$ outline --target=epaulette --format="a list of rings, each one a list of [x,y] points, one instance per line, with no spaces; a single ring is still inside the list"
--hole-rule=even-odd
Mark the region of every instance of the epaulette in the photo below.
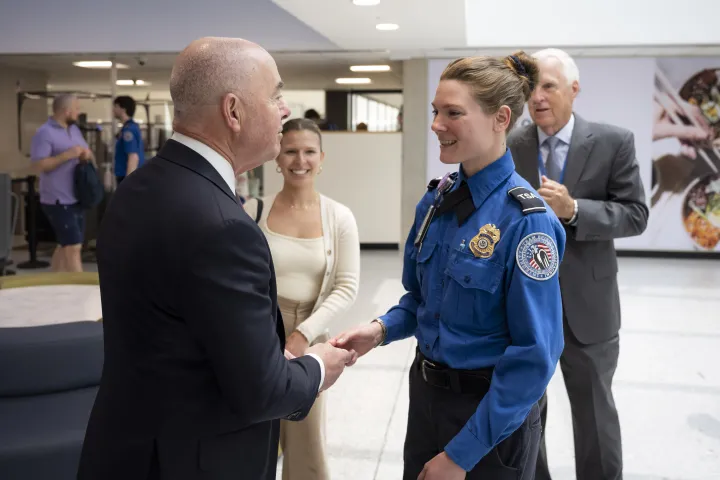
[[[435,178],[430,181],[427,186],[427,191],[432,191],[436,189],[444,177],[445,176],[441,176],[436,178]],[[457,172],[453,172],[448,176],[454,181],[455,181],[457,177]]]
[[[428,191],[433,191],[438,186],[440,181],[441,181],[442,177],[438,177],[433,179],[428,183],[427,188]]]
[[[518,202],[519,202],[523,213],[526,215],[531,213],[546,212],[546,208],[544,202],[532,192],[526,188],[522,187],[514,187],[508,191],[508,194]]]

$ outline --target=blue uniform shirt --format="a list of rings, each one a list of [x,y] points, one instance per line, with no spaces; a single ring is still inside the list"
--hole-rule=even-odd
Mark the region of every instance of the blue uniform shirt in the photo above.
[[[445,447],[446,455],[468,472],[490,451],[519,427],[545,390],[553,374],[564,346],[561,295],[557,271],[565,250],[565,230],[549,206],[524,213],[521,203],[507,192],[516,187],[523,187],[540,198],[528,183],[516,173],[511,153],[507,150],[504,156],[469,178],[460,170],[454,188],[467,181],[476,210],[460,225],[453,211],[435,217],[419,250],[414,245],[416,234],[435,197],[435,191],[427,192],[417,206],[415,220],[405,247],[402,281],[407,293],[381,318],[387,326],[387,343],[415,335],[421,352],[428,358],[456,369],[476,369],[494,367],[490,389],[464,427]]]
[[[144,162],[144,149],[141,132],[138,124],[130,118],[123,126],[116,141],[114,161],[115,159],[115,176],[123,177],[127,175],[128,155],[135,152],[138,156],[138,169]]]

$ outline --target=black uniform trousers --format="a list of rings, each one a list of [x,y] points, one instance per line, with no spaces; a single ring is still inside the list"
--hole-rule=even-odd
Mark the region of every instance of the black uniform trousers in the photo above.
[[[408,420],[404,450],[404,471],[403,480],[417,480],[426,463],[442,452],[447,444],[457,435],[477,409],[487,390],[476,393],[459,393],[427,383],[423,378],[422,363],[424,359],[419,351],[412,365],[409,377],[410,397]],[[519,428],[487,454],[466,476],[467,480],[489,479],[494,480],[533,480],[535,471],[541,433],[540,411],[536,403],[532,408],[528,416]]]
[[[619,357],[619,337],[617,336],[605,342],[589,345],[582,344],[576,339],[564,316],[564,328],[565,346],[560,359],[560,364],[571,408],[574,436],[574,445],[577,480],[622,480],[622,456],[620,423],[611,388]],[[551,480],[548,466],[544,435],[547,415],[547,398],[545,393],[539,402],[543,430],[535,480]]]

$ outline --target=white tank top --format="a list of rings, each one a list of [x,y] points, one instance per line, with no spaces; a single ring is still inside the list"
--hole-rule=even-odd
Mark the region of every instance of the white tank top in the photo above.
[[[288,237],[268,230],[266,223],[264,228],[271,251],[276,277],[278,296],[288,300],[303,303],[316,301],[321,288],[327,261],[324,249],[324,242],[322,237],[310,239]]]

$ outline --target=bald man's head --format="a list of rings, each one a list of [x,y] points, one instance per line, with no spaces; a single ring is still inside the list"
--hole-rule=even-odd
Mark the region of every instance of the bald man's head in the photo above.
[[[290,114],[281,95],[282,83],[274,59],[260,46],[245,39],[206,37],[194,41],[183,50],[177,58],[170,78],[170,90],[175,112],[174,129],[178,132],[193,136],[218,149],[231,161],[237,173],[250,169],[275,158],[279,150],[279,133],[282,128],[282,120]]]
[[[271,58],[268,53],[258,45],[242,39],[206,37],[194,41],[181,52],[176,60],[170,79],[170,92],[174,103],[175,115],[182,118],[185,114],[193,114],[197,107],[217,104],[226,93],[242,94],[248,80],[258,69],[258,64]]]
[[[76,95],[72,94],[60,94],[54,98],[52,104],[53,116],[67,123],[72,123],[76,122],[79,114],[79,103]]]

